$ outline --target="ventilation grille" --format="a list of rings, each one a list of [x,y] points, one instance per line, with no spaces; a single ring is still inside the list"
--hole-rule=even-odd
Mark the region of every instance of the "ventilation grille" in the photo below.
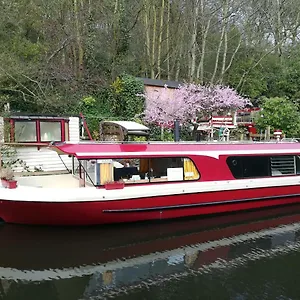
[[[289,175],[296,174],[296,165],[295,156],[273,156],[275,157],[271,157],[271,168],[272,176],[281,175]]]

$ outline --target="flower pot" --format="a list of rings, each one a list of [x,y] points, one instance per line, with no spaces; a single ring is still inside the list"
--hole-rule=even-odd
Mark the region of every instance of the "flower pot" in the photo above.
[[[106,183],[105,185],[105,189],[109,190],[118,189],[123,189],[125,186],[124,182],[112,182],[110,183]]]
[[[11,180],[1,179],[2,186],[9,189],[15,189],[17,186],[17,181],[15,180]]]

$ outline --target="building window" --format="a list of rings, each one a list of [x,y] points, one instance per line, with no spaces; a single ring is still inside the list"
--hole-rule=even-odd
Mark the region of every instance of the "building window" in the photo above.
[[[41,142],[58,141],[62,141],[62,137],[61,122],[57,122],[57,121],[50,122],[40,121],[40,132]]]
[[[37,119],[31,120],[15,119],[11,118],[10,121],[10,135],[9,139],[11,142],[28,143],[48,143],[52,141],[69,141],[69,123],[68,119],[52,119],[54,120]]]
[[[16,121],[14,125],[14,141],[17,142],[35,142],[37,141],[36,122],[32,121]]]

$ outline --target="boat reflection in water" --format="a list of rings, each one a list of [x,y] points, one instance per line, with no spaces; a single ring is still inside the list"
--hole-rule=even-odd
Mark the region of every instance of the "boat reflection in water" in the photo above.
[[[105,299],[109,297],[118,297],[146,287],[153,287],[175,280],[180,284],[180,280],[200,274],[206,274],[214,270],[235,268],[246,263],[297,251],[300,247],[300,206],[289,206],[254,212],[189,220],[184,220],[173,222],[85,228],[57,228],[4,225],[0,228],[0,299]]]

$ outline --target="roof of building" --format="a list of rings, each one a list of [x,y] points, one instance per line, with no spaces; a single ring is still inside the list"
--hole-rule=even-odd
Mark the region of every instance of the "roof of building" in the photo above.
[[[166,85],[169,88],[177,88],[183,83],[177,82],[179,81],[162,80],[147,78],[137,78],[143,81],[144,85],[150,86],[154,86],[163,87]]]

